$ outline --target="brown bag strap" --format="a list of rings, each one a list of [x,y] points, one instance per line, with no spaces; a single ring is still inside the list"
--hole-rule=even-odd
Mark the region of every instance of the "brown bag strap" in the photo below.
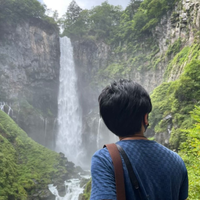
[[[122,162],[119,151],[118,150],[117,146],[113,143],[111,144],[104,145],[105,148],[106,146],[108,150],[112,159],[113,164],[114,168],[115,176],[116,188],[117,200],[126,200],[125,190],[124,181],[124,176]]]

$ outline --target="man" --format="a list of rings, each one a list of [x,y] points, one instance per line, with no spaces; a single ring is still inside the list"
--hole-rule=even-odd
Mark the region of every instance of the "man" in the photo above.
[[[130,161],[139,183],[143,198],[144,200],[148,196],[150,200],[185,200],[188,195],[188,179],[186,167],[179,155],[154,141],[150,141],[143,135],[148,125],[148,115],[152,109],[151,101],[149,95],[143,87],[137,83],[129,80],[119,80],[118,82],[114,82],[103,90],[99,97],[99,104],[100,114],[109,130],[119,137],[120,142],[117,142],[125,151]],[[92,175],[92,185],[91,200],[108,199],[116,200],[116,190],[114,172],[112,161],[107,148],[103,148],[95,153],[92,159],[91,173]],[[126,167],[122,158],[125,181],[126,199],[131,200],[140,199],[137,193],[133,191]]]

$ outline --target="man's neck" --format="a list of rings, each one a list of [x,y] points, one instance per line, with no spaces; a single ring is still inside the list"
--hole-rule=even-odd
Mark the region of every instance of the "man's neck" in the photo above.
[[[149,140],[144,136],[143,132],[139,132],[141,133],[137,133],[131,136],[123,137],[119,137],[120,142],[122,140]]]

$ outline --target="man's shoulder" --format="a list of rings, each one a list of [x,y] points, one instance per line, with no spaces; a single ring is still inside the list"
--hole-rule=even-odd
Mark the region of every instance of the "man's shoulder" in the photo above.
[[[177,153],[158,143],[154,141],[144,140],[140,140],[136,141],[119,141],[118,144],[130,155],[134,155],[134,159],[136,159],[138,157],[142,158],[140,157],[144,154],[144,158],[151,160],[161,160],[159,159],[171,162],[176,162],[181,164],[184,165],[184,163],[182,159]]]
[[[160,144],[156,142],[157,144],[158,150],[162,150],[160,151],[163,152],[171,158],[173,158],[173,159],[182,163],[184,163],[182,159],[178,153]]]
[[[108,148],[103,148],[95,152],[93,156],[92,157],[92,164],[102,162],[112,163],[112,161],[109,153],[107,149]]]

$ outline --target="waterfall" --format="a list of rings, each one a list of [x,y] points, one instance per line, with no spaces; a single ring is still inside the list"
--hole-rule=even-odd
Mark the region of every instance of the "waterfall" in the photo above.
[[[0,102],[0,109],[10,116],[11,116],[13,115],[13,111],[11,107],[12,106],[10,106],[6,103],[4,102]],[[7,108],[7,109],[4,108],[8,107]]]
[[[96,147],[97,149],[95,150],[98,150],[104,146],[105,144],[114,143],[118,141],[120,139],[110,131],[109,130],[106,126],[102,118],[99,118],[98,121],[97,131],[96,138]]]
[[[79,104],[77,88],[77,79],[74,66],[73,53],[73,48],[70,39],[66,37],[62,37],[64,38],[60,38],[60,49],[61,53],[60,62],[60,84],[58,102],[58,133],[56,141],[56,151],[63,152],[68,159],[76,164],[81,164],[80,159],[83,154],[81,146],[82,142],[82,117],[81,108]]]

